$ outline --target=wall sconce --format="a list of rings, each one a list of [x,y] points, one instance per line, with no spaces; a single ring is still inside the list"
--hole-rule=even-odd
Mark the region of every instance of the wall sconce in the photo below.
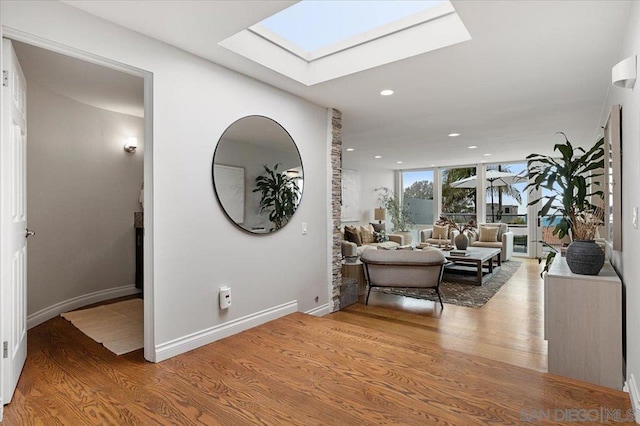
[[[382,222],[382,221],[386,220],[386,210],[383,208],[375,208],[374,211],[374,219],[379,221],[380,225]]]
[[[632,89],[634,86],[637,77],[636,66],[636,56],[635,55],[625,59],[621,61],[612,68],[612,84],[617,87]]]
[[[124,145],[124,150],[128,153],[135,153],[135,152],[137,148],[137,138],[135,137],[128,137]]]

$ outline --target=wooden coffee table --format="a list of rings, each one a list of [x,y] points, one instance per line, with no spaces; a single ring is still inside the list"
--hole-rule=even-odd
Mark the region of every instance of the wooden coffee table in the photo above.
[[[462,271],[462,269],[469,270],[461,267],[475,267],[476,271],[475,280],[469,281],[477,285],[481,285],[488,280],[501,265],[501,249],[474,247],[469,247],[467,250],[468,256],[452,256],[449,251],[443,251],[447,260],[453,262],[452,265],[445,267],[445,275],[447,272]],[[497,263],[494,265],[494,260]]]

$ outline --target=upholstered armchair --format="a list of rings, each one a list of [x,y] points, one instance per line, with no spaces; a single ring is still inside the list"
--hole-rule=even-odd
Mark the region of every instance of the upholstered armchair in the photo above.
[[[441,226],[434,224],[432,229],[424,229],[419,231],[419,243],[433,244],[437,244],[441,243],[443,244],[448,243],[455,246],[454,241],[455,237],[459,234],[459,232],[446,226]]]
[[[443,308],[439,287],[442,277],[444,266],[447,262],[445,257],[441,250],[429,247],[422,250],[382,250],[368,249],[363,251],[361,258],[365,268],[365,272],[368,288],[365,304],[367,304],[372,287],[430,288],[434,289],[439,299],[441,308]]]
[[[512,231],[509,231],[508,225],[504,223],[483,223],[478,225],[477,232],[476,232],[469,236],[470,244],[471,247],[478,247],[501,248],[501,261],[507,261],[513,256],[513,243],[514,235]]]

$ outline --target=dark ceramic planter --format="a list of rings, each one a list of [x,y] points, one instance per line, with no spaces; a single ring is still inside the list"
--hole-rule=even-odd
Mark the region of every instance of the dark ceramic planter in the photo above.
[[[460,233],[455,237],[454,241],[455,245],[458,250],[466,250],[468,246],[469,242],[467,235]]]
[[[592,240],[576,240],[568,246],[566,254],[566,261],[571,271],[576,274],[585,275],[597,275],[604,265],[605,255],[601,247]]]

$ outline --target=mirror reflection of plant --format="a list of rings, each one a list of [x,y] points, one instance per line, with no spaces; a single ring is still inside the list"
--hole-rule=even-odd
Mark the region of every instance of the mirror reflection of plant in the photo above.
[[[390,220],[393,226],[393,230],[397,232],[408,232],[415,224],[413,220],[411,212],[409,209],[409,204],[405,205],[402,205],[398,196],[393,193],[393,191],[386,187],[379,187],[374,190],[379,193],[378,195],[378,200],[387,211],[390,217]]]
[[[291,218],[295,212],[301,195],[301,191],[296,181],[297,177],[290,177],[284,172],[279,172],[278,167],[282,163],[276,163],[271,170],[267,165],[263,165],[266,174],[259,176],[255,179],[256,187],[252,192],[261,192],[260,208],[260,212],[269,211],[269,220],[274,223],[275,230],[282,228]]]

